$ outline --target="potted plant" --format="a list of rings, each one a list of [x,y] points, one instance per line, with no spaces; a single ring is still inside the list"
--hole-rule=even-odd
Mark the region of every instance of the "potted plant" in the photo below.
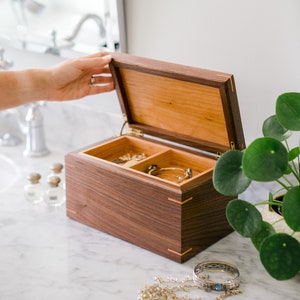
[[[226,208],[226,216],[229,223],[239,234],[250,239],[259,252],[260,259],[267,272],[274,278],[278,280],[285,280],[295,277],[300,271],[300,243],[295,237],[295,233],[300,232],[300,155],[299,136],[297,146],[291,149],[287,141],[295,131],[300,131],[300,93],[291,92],[280,95],[276,102],[276,113],[264,121],[262,128],[263,136],[256,139],[244,150],[228,150],[217,161],[213,174],[213,183],[216,190],[222,194],[230,196],[239,195],[246,191],[252,181],[261,182],[275,182],[278,190],[270,190],[267,199],[262,199],[258,202],[254,201],[246,201],[242,199],[235,199],[229,202]],[[285,222],[290,229],[291,233],[276,232],[272,223],[264,221],[259,205],[267,205],[271,208],[278,207],[282,217],[275,222]],[[275,198],[280,191],[282,198]]]

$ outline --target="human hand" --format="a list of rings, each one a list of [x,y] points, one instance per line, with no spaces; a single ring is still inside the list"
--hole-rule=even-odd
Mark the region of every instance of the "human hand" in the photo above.
[[[111,62],[111,56],[106,52],[99,53],[65,61],[49,69],[50,75],[48,79],[48,91],[47,100],[67,100],[78,99],[90,95],[112,91],[114,87],[108,64]],[[90,81],[92,76],[93,76],[95,82],[92,86]]]

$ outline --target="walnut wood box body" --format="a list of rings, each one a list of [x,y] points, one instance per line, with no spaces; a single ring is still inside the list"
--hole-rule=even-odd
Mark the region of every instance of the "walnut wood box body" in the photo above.
[[[244,140],[233,75],[137,57],[125,54],[115,53],[110,67],[113,75],[121,107],[131,132],[140,134],[128,134],[107,140],[66,155],[66,175],[67,215],[73,219],[171,259],[178,262],[185,261],[226,235],[231,231],[225,216],[225,207],[231,198],[218,194],[214,189],[212,183],[212,174],[218,154],[230,148],[244,149]],[[126,163],[115,163],[118,158],[128,155],[132,157],[141,153],[147,156],[141,160],[132,160]],[[153,164],[168,170],[156,176],[147,173],[147,168]],[[192,169],[192,177],[179,182],[177,174],[188,168]]]

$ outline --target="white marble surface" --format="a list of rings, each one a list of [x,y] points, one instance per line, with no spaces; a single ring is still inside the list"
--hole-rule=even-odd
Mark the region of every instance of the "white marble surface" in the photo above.
[[[232,299],[252,300],[256,299],[289,300],[299,300],[299,292],[300,276],[292,280],[283,282],[276,281],[267,274],[259,261],[256,251],[250,242],[233,233],[196,256],[184,264],[177,263],[69,219],[66,215],[65,208],[50,210],[41,205],[32,205],[23,198],[23,189],[26,175],[32,171],[39,171],[44,178],[48,174],[49,166],[54,162],[63,161],[65,153],[58,148],[51,151],[51,155],[41,158],[26,158],[21,155],[25,144],[11,148],[0,147],[1,154],[8,156],[14,160],[20,169],[20,175],[13,187],[0,194],[0,299],[11,300],[48,300],[52,299],[63,300],[67,299],[78,300],[131,300],[136,299],[139,290],[146,285],[153,284],[155,276],[183,278],[191,274],[194,266],[201,261],[218,259],[227,261],[235,264],[239,267],[241,274],[241,288],[244,294],[232,297]],[[204,300],[216,299],[217,292],[208,293],[198,290],[190,296],[200,297]]]

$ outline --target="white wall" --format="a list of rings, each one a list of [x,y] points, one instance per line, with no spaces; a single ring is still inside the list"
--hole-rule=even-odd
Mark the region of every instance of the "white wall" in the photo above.
[[[187,0],[125,0],[127,24],[128,52],[132,54],[230,73],[234,74],[237,88],[246,141],[250,141],[261,134],[261,123],[265,118],[274,113],[274,102],[279,94],[288,91],[300,91],[300,0],[294,0]]]

